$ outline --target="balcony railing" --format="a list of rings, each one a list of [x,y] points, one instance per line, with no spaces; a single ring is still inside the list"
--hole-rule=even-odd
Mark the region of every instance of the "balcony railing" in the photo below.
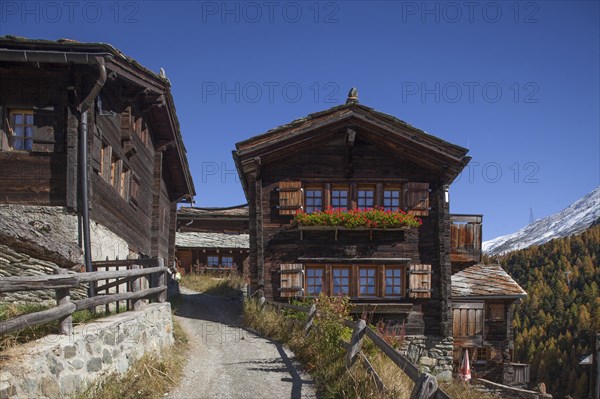
[[[450,214],[451,226],[451,263],[480,262],[482,254],[482,215]]]

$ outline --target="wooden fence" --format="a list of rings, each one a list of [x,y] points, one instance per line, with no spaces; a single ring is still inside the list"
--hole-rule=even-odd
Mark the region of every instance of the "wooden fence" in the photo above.
[[[51,289],[55,290],[57,306],[53,308],[16,317],[0,322],[0,336],[20,329],[53,321],[59,320],[61,334],[70,334],[73,328],[72,321],[72,314],[77,311],[115,303],[122,301],[128,301],[128,309],[139,310],[144,306],[144,299],[156,298],[160,303],[165,302],[167,293],[166,278],[167,269],[164,265],[164,260],[160,258],[150,259],[124,260],[120,261],[95,262],[94,266],[105,268],[120,266],[125,266],[126,270],[103,271],[69,274],[66,270],[58,269],[55,275],[5,277],[0,280],[0,294],[10,292],[44,290]],[[74,301],[70,300],[70,289],[77,288],[86,283],[93,285],[96,293],[103,291],[106,293]],[[125,285],[129,288],[124,292],[118,292],[117,287]],[[144,278],[148,281],[148,288],[142,288]],[[96,286],[99,281],[105,282],[100,286]],[[116,293],[109,292],[114,286]]]
[[[415,383],[410,399],[452,399],[438,385],[435,377],[426,373],[421,373],[416,365],[411,362],[404,356],[398,352],[373,330],[367,326],[365,320],[359,320],[355,322],[350,320],[344,320],[343,323],[346,327],[353,329],[352,337],[350,343],[342,341],[340,343],[346,350],[346,357],[345,359],[347,367],[352,366],[359,357],[365,368],[373,378],[379,390],[384,391],[385,385],[367,358],[361,351],[363,341],[366,336],[397,366]],[[279,309],[288,309],[307,313],[307,318],[303,326],[305,333],[309,333],[316,313],[316,306],[306,307],[284,303],[271,301],[267,301],[264,297],[260,297],[259,302],[261,311],[267,304]]]

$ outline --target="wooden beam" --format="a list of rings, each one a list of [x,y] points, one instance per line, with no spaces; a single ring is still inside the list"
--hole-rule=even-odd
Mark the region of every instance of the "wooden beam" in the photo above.
[[[3,322],[0,322],[0,334],[4,335],[10,332],[60,319],[70,315],[76,310],[76,305],[72,302],[64,304],[62,304],[56,307],[42,311],[19,316]]]

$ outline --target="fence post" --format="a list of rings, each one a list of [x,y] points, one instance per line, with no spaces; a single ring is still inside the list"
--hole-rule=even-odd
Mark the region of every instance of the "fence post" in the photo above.
[[[304,330],[305,334],[308,334],[312,326],[314,318],[316,314],[316,305],[312,304],[308,313],[306,322],[304,326]]]
[[[158,301],[159,303],[163,303],[166,302],[167,296],[167,285],[166,274],[166,270],[159,273],[158,286],[163,288],[164,286],[165,290],[159,294]],[[164,259],[159,257],[158,262],[158,266],[160,267],[164,267]]]
[[[60,326],[60,330],[61,334],[70,335],[72,332],[73,327],[72,322],[72,314],[67,316],[59,319]],[[55,289],[57,305],[61,305],[66,304],[70,302],[70,292],[69,288]],[[67,274],[66,270],[60,268],[54,270],[54,274]]]
[[[410,399],[433,399],[437,392],[438,388],[438,384],[436,378],[429,374],[423,373],[415,383],[415,385],[411,393]]]
[[[134,292],[138,292],[142,290],[141,283],[141,278],[143,278],[143,276],[139,276],[132,281],[132,291]],[[141,310],[143,304],[141,299],[137,298],[139,299],[134,299],[132,302],[133,310],[138,311],[136,310]],[[141,265],[132,265],[132,269],[134,270],[141,269]]]
[[[360,319],[356,324],[353,331],[352,338],[347,350],[346,357],[346,366],[348,367],[352,366],[356,359],[358,354],[361,349],[366,327],[366,323],[365,320]]]

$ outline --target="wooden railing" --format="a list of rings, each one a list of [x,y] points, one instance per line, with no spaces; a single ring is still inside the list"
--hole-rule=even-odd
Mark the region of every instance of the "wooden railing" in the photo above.
[[[350,320],[344,320],[343,323],[346,327],[353,329],[352,337],[350,343],[342,341],[340,343],[346,350],[346,366],[349,367],[353,365],[358,358],[360,358],[365,368],[373,378],[380,392],[385,391],[385,385],[367,358],[361,351],[363,341],[365,336],[367,337],[397,366],[415,383],[410,399],[452,399],[438,385],[435,377],[427,373],[421,373],[416,365],[411,362],[404,356],[391,346],[381,337],[377,333],[367,326],[365,321],[361,319],[355,322]],[[264,297],[260,297],[259,302],[261,310],[267,305],[280,309],[288,309],[307,313],[307,318],[303,326],[305,333],[309,334],[316,312],[316,304],[310,307],[306,307],[284,303],[271,301],[267,301]]]
[[[61,334],[70,334],[73,328],[72,321],[72,314],[76,311],[93,308],[121,301],[129,301],[128,309],[139,310],[144,306],[143,299],[157,298],[158,302],[165,302],[167,293],[166,278],[167,269],[162,258],[98,262],[96,266],[104,267],[114,265],[128,266],[127,270],[104,271],[69,274],[65,269],[58,269],[54,275],[3,277],[0,281],[0,294],[11,292],[55,289],[57,306],[53,308],[16,317],[0,322],[0,336],[20,329],[53,321],[59,320]],[[103,280],[105,284],[96,288],[96,292],[104,291],[107,293],[72,301],[70,297],[70,289],[79,288],[86,283],[94,285]],[[125,285],[131,288],[124,292],[108,293],[110,288]],[[148,279],[148,288],[142,289],[142,279]]]

